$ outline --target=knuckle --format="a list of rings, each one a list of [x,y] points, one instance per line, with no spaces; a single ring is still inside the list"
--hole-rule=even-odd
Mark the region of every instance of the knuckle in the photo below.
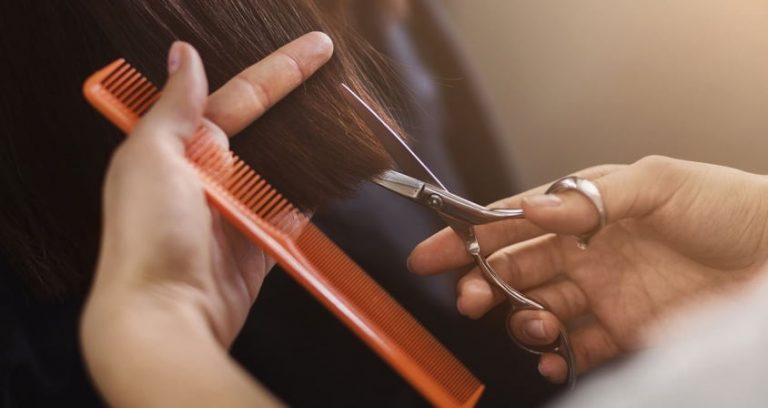
[[[602,164],[587,168],[577,173],[578,176],[580,174],[591,180],[598,179],[603,176],[623,167],[627,165],[613,164]]]
[[[571,317],[579,314],[580,305],[581,303],[577,293],[575,292],[570,284],[566,283],[557,287],[558,298],[561,299],[562,307],[561,305],[560,316],[566,316]]]
[[[561,270],[566,263],[564,248],[566,244],[562,235],[551,234],[544,243],[544,247],[546,248],[546,255],[548,258],[549,265],[554,269]],[[566,243],[570,245],[570,242]]]
[[[655,172],[665,171],[669,169],[677,166],[678,160],[669,157],[658,155],[650,155],[642,158],[633,164],[634,166],[645,170],[649,170]]]
[[[516,243],[521,241],[521,237],[526,236],[522,226],[523,223],[512,220],[508,221],[504,221],[502,225],[501,223],[499,226],[503,225],[503,228],[499,229],[503,242],[510,243]]]
[[[250,110],[257,112],[264,112],[271,104],[271,97],[266,87],[258,79],[254,80],[251,80],[242,74],[239,74],[232,79],[238,83],[239,83],[246,92],[250,100]]]
[[[296,82],[299,83],[304,82],[311,74],[301,62],[298,58],[287,52],[283,50],[276,50],[275,55],[282,58],[288,65],[290,71],[296,73]]]
[[[661,203],[668,201],[675,193],[685,181],[690,173],[690,168],[687,166],[685,161],[664,156],[652,155],[641,159],[633,165],[636,171],[635,177],[650,188],[645,196],[652,197],[652,202]],[[657,180],[664,180],[664,183],[658,183]]]
[[[582,372],[591,369],[594,365],[594,355],[589,344],[582,342],[573,342],[572,345],[573,349],[577,362],[577,368],[579,372]]]
[[[521,270],[521,266],[515,252],[512,248],[508,247],[493,254],[488,261],[494,269],[502,273],[502,277],[506,282],[515,287],[520,285],[523,275]]]
[[[238,110],[229,109],[225,109],[217,104],[209,103],[206,113],[206,119],[218,127],[226,128],[228,132],[232,128],[231,123],[238,123],[239,119]],[[216,100],[212,98],[211,101]]]

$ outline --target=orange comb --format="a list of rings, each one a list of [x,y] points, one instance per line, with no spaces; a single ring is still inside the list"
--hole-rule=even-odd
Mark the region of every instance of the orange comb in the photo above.
[[[418,322],[308,219],[247,165],[230,151],[213,142],[203,129],[187,142],[187,158],[200,174],[208,200],[222,215],[281,265],[286,271],[375,351],[431,403],[440,407],[474,407],[485,388],[473,374],[446,349]],[[127,134],[159,97],[160,91],[140,73],[121,58],[90,77],[84,85],[84,95],[91,104]]]

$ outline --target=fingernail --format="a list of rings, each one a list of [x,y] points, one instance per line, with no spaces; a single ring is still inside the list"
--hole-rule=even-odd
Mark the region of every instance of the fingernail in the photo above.
[[[177,71],[181,64],[181,60],[182,56],[181,49],[182,43],[176,40],[172,45],[169,52],[168,61],[168,74],[171,75]]]
[[[406,261],[406,266],[409,272],[413,273],[412,265],[411,256],[409,256]]]
[[[536,207],[556,207],[562,205],[562,200],[559,196],[552,194],[546,194],[542,195],[537,195],[526,197],[523,200],[527,202],[530,205]]]
[[[546,340],[547,338],[546,333],[544,328],[544,324],[543,320],[538,319],[534,320],[530,320],[526,321],[523,325],[523,330],[526,335],[533,339],[538,340]]]

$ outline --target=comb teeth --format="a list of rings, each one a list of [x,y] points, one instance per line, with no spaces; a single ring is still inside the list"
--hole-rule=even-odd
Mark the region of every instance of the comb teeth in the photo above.
[[[379,354],[405,377],[411,379],[413,385],[439,406],[472,406],[483,389],[479,381],[417,321],[337,246],[293,206],[235,155],[214,141],[203,128],[187,144],[187,158],[200,170],[203,177],[227,192],[232,205],[243,209],[268,223],[273,228],[294,243],[307,262],[307,267],[322,273],[312,278],[325,280],[324,289],[330,292],[336,300],[332,308],[341,305],[376,334],[376,340],[363,337],[372,348],[381,347],[387,350]],[[299,279],[304,286],[308,284]]]
[[[288,237],[293,237],[307,224],[308,220],[302,213],[236,155],[216,142],[205,129],[201,130],[187,142],[186,151],[188,160],[213,183],[217,185],[228,193],[233,201],[239,207],[249,214],[267,222],[279,232]]]
[[[121,64],[109,73],[101,82],[104,89],[114,96],[117,100],[128,109],[140,116],[147,112],[160,96],[160,90],[128,63],[121,59]]]
[[[485,388],[469,371],[422,326],[306,217],[237,156],[214,140],[204,127],[198,132],[186,141],[186,155],[190,163],[199,173],[209,201],[229,221],[279,263],[298,282],[311,293],[406,379],[433,404],[440,407],[470,407],[475,405]],[[84,85],[84,93],[89,102],[127,134],[160,96],[160,91],[142,75],[123,60],[118,60],[91,76]]]
[[[124,132],[129,133],[138,121],[154,104],[160,96],[160,91],[145,77],[124,60],[120,59],[94,74],[84,84],[83,91],[86,98],[94,107]]]
[[[450,395],[453,399],[461,404],[474,405],[468,402],[479,398],[478,390],[483,387],[476,378],[416,320],[337,246],[312,224],[308,224],[296,241],[301,250],[318,270],[324,271],[324,276],[348,302],[358,308],[357,312],[388,337],[387,341],[400,348],[403,353],[407,355],[430,377],[439,383]]]

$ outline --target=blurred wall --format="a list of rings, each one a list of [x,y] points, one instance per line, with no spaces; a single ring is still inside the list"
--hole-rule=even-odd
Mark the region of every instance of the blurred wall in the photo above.
[[[647,154],[659,154],[738,167],[753,172],[768,173],[768,1],[748,0],[443,0],[464,45],[505,128],[517,177],[524,187],[541,184],[578,169],[602,162],[629,163]]]

